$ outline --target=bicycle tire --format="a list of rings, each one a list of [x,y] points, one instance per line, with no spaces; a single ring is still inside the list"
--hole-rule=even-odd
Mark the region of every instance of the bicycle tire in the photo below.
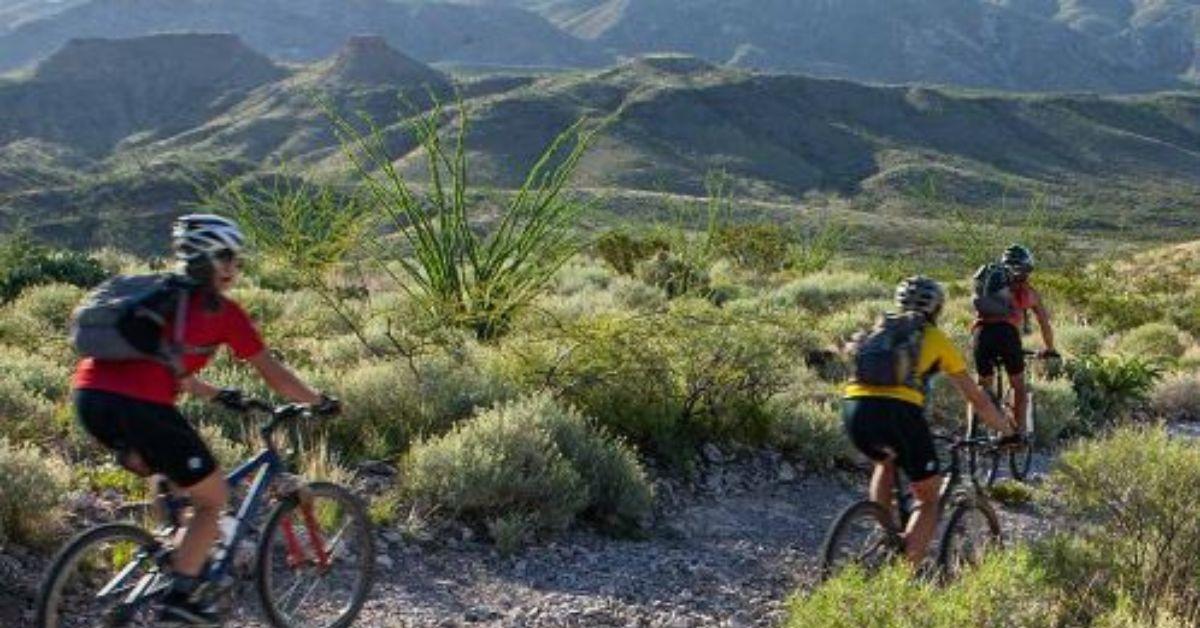
[[[1012,478],[1018,481],[1027,481],[1032,464],[1036,423],[1036,406],[1033,394],[1029,393],[1027,400],[1027,411],[1026,424],[1022,427],[1027,437],[1023,445],[1010,451],[1008,457],[1009,468]]]
[[[325,628],[345,628],[353,622],[361,610],[371,589],[374,574],[375,556],[371,525],[361,501],[348,490],[332,483],[316,482],[308,485],[304,490],[311,494],[313,502],[323,498],[331,499],[348,514],[351,521],[343,530],[353,528],[362,546],[352,558],[357,561],[358,578],[350,597],[336,618],[325,624],[316,624]],[[264,527],[258,548],[256,581],[259,597],[263,611],[270,623],[277,628],[290,628],[295,625],[289,613],[284,611],[271,588],[275,577],[271,568],[275,551],[272,541],[280,531],[285,520],[293,515],[301,505],[299,496],[293,495],[280,501],[271,512]],[[315,625],[306,621],[305,626]],[[332,541],[336,543],[336,534]]]
[[[1002,463],[999,452],[992,449],[984,450],[972,446],[967,453],[968,471],[978,484],[985,487],[991,487],[995,482],[998,476],[1000,467]],[[968,422],[967,439],[974,439],[991,433],[978,419],[974,411],[970,411]]]
[[[123,541],[133,543],[146,551],[148,564],[153,564],[153,555],[159,544],[150,532],[138,526],[127,523],[116,522],[101,525],[88,529],[76,536],[57,553],[39,587],[36,606],[36,627],[41,628],[62,628],[75,625],[94,626],[97,617],[88,612],[82,623],[76,624],[67,618],[65,622],[59,605],[62,601],[63,591],[80,560],[84,557],[85,551],[106,541]],[[112,625],[130,625],[129,620]],[[141,625],[154,625],[152,619],[150,623]],[[127,568],[130,563],[125,563],[123,568]],[[119,600],[120,596],[113,598]]]
[[[954,577],[960,574],[964,567],[977,565],[985,553],[1003,547],[1003,540],[998,518],[984,497],[960,496],[953,506],[940,539],[937,564],[945,577]],[[984,527],[982,543],[968,534],[972,518],[977,517],[983,522]],[[962,547],[967,543],[971,543],[967,548]]]
[[[850,505],[840,513],[831,526],[821,546],[821,568],[820,577],[822,581],[834,576],[842,568],[852,562],[872,571],[894,558],[903,555],[903,545],[899,533],[895,528],[888,513],[877,503],[867,500],[863,500]],[[870,545],[859,557],[848,561],[843,559],[842,543],[856,526],[864,524],[868,533],[879,532],[879,538],[865,538],[864,545]]]

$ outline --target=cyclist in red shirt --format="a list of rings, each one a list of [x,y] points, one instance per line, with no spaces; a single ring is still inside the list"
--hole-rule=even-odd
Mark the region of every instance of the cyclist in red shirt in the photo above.
[[[73,378],[74,399],[79,421],[88,433],[117,454],[123,466],[141,475],[162,474],[190,496],[194,512],[183,537],[172,555],[173,582],[163,599],[160,620],[188,625],[218,625],[215,613],[193,598],[207,556],[218,535],[218,521],[227,504],[227,484],[209,448],[175,405],[181,391],[237,409],[242,405],[241,391],[213,386],[195,376],[224,344],[237,359],[250,363],[274,391],[294,402],[324,405],[326,411],[337,408],[337,400],[317,392],[272,356],[247,313],[225,295],[239,277],[245,240],[234,222],[212,214],[190,214],[175,221],[171,241],[182,272],[191,281],[182,336],[184,348],[182,377],[178,377],[167,364],[152,360],[109,361],[85,358],[79,362]],[[166,338],[174,333],[168,320]]]
[[[974,360],[981,387],[985,390],[992,390],[997,362],[1002,364],[1008,374],[1014,397],[1013,419],[1018,426],[1023,426],[1027,403],[1027,384],[1024,377],[1025,357],[1021,337],[1028,310],[1032,310],[1037,319],[1045,348],[1039,353],[1045,357],[1058,357],[1049,313],[1038,292],[1028,281],[1035,265],[1032,253],[1024,246],[1014,244],[1006,249],[1000,261],[1008,276],[1007,289],[1012,305],[1012,312],[1008,317],[995,318],[979,315],[973,325],[974,344]]]

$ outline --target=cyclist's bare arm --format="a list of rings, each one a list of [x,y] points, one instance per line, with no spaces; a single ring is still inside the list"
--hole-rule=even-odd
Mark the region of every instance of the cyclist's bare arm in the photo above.
[[[1056,352],[1056,348],[1053,328],[1050,319],[1050,313],[1042,301],[1039,294],[1032,308],[1038,322],[1040,331],[1046,351],[1051,352]]]
[[[1013,427],[1003,416],[987,394],[965,372],[946,376],[949,380],[970,403],[984,422],[994,430],[1004,435],[1010,435],[1014,433]]]
[[[265,349],[247,361],[256,369],[270,388],[289,400],[300,403],[317,404],[322,400],[321,394],[309,386],[304,382],[291,370],[275,358],[269,351]]]

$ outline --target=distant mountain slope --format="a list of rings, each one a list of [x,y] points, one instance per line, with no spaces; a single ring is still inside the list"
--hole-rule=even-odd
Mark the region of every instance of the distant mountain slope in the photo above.
[[[668,50],[690,53],[715,61],[762,69],[796,71],[823,76],[890,82],[919,82],[1020,90],[1144,91],[1172,87],[1182,78],[1196,78],[1200,53],[1200,0],[825,0],[475,0],[481,4],[520,6],[538,11],[571,33],[618,53],[631,54]]]
[[[767,74],[716,66],[690,56],[656,55],[597,71],[482,80],[462,88],[474,123],[467,143],[476,184],[515,187],[553,136],[582,116],[609,120],[601,138],[581,163],[578,184],[599,188],[703,195],[705,175],[718,169],[727,173],[738,196],[792,203],[814,192],[874,199],[902,198],[918,210],[925,193],[983,208],[1042,195],[1079,201],[1089,214],[1128,214],[1134,206],[1149,206],[1148,221],[1200,228],[1200,216],[1192,209],[1200,198],[1200,94],[1180,92],[1131,97],[984,94],[919,87],[865,85],[841,80]],[[0,216],[63,210],[55,204],[69,198],[72,212],[85,212],[94,199],[77,186],[74,177],[122,177],[141,186],[138,198],[163,202],[152,177],[167,177],[168,190],[191,189],[170,178],[170,163],[197,169],[210,162],[237,172],[289,164],[289,171],[330,174],[349,170],[327,119],[327,107],[351,118],[364,111],[383,128],[399,165],[415,178],[421,176],[419,151],[398,118],[428,106],[431,94],[453,105],[449,79],[375,38],[353,38],[331,59],[284,71],[228,35],[165,35],[124,41],[89,40],[72,43],[39,66],[30,79],[0,83],[0,161]],[[131,178],[131,166],[149,173]]]
[[[41,59],[70,39],[85,37],[131,37],[155,33],[187,31],[235,33],[255,49],[278,59],[306,61],[323,58],[335,52],[350,35],[377,34],[423,61],[524,66],[544,65],[581,67],[603,65],[608,58],[592,51],[589,45],[559,30],[538,15],[516,8],[471,6],[436,2],[393,2],[382,0],[93,0],[21,25],[11,32],[0,36],[0,72]]]

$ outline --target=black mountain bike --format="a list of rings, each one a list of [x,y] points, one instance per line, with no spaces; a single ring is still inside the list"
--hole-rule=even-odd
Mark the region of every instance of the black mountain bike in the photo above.
[[[287,472],[272,435],[282,425],[313,415],[309,407],[298,403],[275,407],[261,401],[249,401],[248,408],[270,414],[270,419],[260,430],[265,449],[227,475],[232,494],[237,494],[247,480],[251,483],[234,511],[231,528],[202,573],[202,595],[228,613],[239,583],[254,581],[263,612],[273,627],[345,628],[355,620],[370,590],[375,562],[371,525],[361,502],[348,489],[325,482],[308,483]],[[57,554],[40,588],[37,609],[37,628],[155,626],[156,603],[169,585],[169,555],[189,503],[172,492],[167,482],[160,480],[155,504],[162,523],[152,529],[124,522],[102,524],[80,534]],[[273,504],[264,520],[259,507]]]
[[[1025,416],[1020,419],[1020,430],[1026,437],[1021,444],[1006,448],[1002,451],[971,451],[968,457],[968,464],[971,474],[987,487],[993,486],[1005,457],[1011,476],[1014,480],[1023,481],[1027,479],[1031,468],[1034,450],[1035,430],[1037,423],[1037,406],[1035,396],[1031,386],[1027,385],[1027,402]],[[996,363],[994,388],[988,392],[997,403],[1005,417],[1013,417],[1015,407],[1013,391],[1007,381],[1007,374],[1002,364]],[[968,406],[967,437],[980,437],[994,435],[979,419],[973,409]],[[1045,360],[1056,359],[1056,355],[1044,355],[1036,351],[1024,350],[1024,355],[1028,358]]]
[[[938,504],[939,518],[948,512],[937,549],[937,565],[944,575],[952,577],[960,573],[964,566],[977,564],[986,552],[1002,546],[1002,536],[998,518],[983,490],[974,476],[963,473],[962,455],[974,452],[994,452],[996,448],[988,437],[958,438],[935,435],[934,439],[943,463],[944,482],[940,491]],[[821,577],[829,578],[849,564],[855,564],[871,572],[890,561],[904,556],[902,533],[912,515],[913,496],[898,471],[894,479],[895,493],[894,511],[898,513],[898,519],[893,519],[883,507],[868,499],[852,504],[835,519],[828,532],[822,547]]]

